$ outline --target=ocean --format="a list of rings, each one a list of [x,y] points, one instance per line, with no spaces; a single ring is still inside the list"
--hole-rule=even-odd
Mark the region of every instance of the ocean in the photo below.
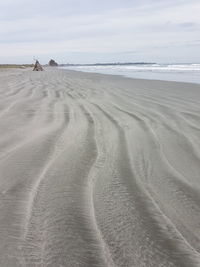
[[[62,68],[75,70],[79,71],[99,73],[105,74],[120,75],[133,78],[150,79],[157,80],[176,81],[181,82],[200,83],[200,64],[144,64],[140,64],[136,64],[126,65],[106,65],[72,66],[62,67]]]

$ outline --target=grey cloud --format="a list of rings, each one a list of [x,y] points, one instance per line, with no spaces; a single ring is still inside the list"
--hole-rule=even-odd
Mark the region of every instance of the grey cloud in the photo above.
[[[95,0],[45,0],[41,1],[37,0],[8,0],[0,3],[0,58],[11,57],[16,58],[20,55],[25,58],[32,57],[32,54],[38,54],[45,58],[54,54],[64,58],[66,54],[72,61],[80,60],[78,59],[95,61],[95,55],[98,60],[102,59],[115,60],[127,60],[140,59],[144,61],[152,55],[151,61],[155,61],[154,57],[164,58],[162,54],[164,46],[170,57],[173,53],[176,57],[177,51],[176,46],[182,44],[190,55],[194,54],[194,51],[188,52],[190,47],[195,44],[196,47],[200,45],[196,40],[200,31],[199,27],[200,23],[198,8],[200,8],[200,4],[199,0],[178,0],[174,1],[170,0],[128,0],[124,1],[118,0],[103,0],[99,1]]]

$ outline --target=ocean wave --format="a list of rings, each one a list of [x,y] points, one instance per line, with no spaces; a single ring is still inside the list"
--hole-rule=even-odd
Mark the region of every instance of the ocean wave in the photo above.
[[[69,66],[63,68],[69,69],[87,72],[93,72],[97,73],[117,75],[121,75],[133,78],[151,79],[160,80],[164,80],[184,82],[200,83],[200,64],[194,63],[189,64],[146,64],[114,65],[97,65]]]

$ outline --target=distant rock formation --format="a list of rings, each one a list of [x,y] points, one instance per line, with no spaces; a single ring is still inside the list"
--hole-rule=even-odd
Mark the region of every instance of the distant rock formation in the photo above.
[[[33,70],[34,71],[43,71],[42,65],[40,64],[38,60],[36,60]]]
[[[56,62],[52,59],[49,61],[49,66],[58,66],[58,63]]]

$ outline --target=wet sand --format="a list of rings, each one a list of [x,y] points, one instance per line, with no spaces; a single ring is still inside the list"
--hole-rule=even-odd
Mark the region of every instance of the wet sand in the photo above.
[[[29,266],[50,266],[54,267],[69,266],[162,267],[187,267],[200,266],[200,85],[184,83],[130,79],[117,76],[85,73],[51,68],[46,68],[45,72],[33,72],[29,69],[0,69],[0,267]]]

